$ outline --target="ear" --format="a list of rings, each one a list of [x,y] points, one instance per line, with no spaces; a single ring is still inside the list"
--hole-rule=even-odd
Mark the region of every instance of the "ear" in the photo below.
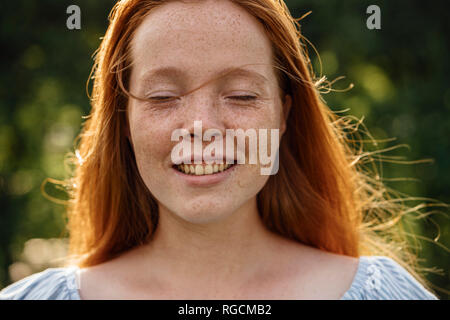
[[[280,137],[283,135],[286,129],[286,124],[289,114],[292,104],[292,100],[291,96],[287,94],[288,95],[285,95],[282,108],[282,116],[280,129],[281,131]]]

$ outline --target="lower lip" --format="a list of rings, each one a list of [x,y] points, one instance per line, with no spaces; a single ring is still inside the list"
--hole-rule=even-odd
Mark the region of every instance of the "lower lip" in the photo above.
[[[226,170],[217,173],[205,175],[192,175],[183,173],[172,167],[172,170],[174,170],[176,175],[185,181],[188,185],[195,186],[208,186],[212,185],[217,184],[223,181],[236,169],[237,165],[234,165]]]

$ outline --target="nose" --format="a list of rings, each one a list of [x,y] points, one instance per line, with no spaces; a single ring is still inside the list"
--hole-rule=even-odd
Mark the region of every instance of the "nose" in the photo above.
[[[186,100],[187,104],[184,109],[185,113],[184,120],[184,127],[189,131],[191,138],[197,138],[203,141],[203,136],[208,129],[209,136],[217,136],[221,135],[224,136],[225,130],[224,118],[219,103],[213,93],[204,92],[195,92]],[[201,124],[201,132],[197,129]],[[202,143],[207,144],[208,142],[204,142]]]

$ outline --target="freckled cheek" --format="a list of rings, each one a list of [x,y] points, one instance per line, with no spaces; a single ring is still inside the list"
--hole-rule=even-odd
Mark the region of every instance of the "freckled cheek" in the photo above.
[[[170,155],[171,149],[171,143],[170,139],[171,135],[171,131],[164,126],[158,125],[158,123],[147,118],[136,121],[130,125],[130,130],[137,162],[139,167],[148,169],[153,168],[156,166],[163,166],[165,161],[167,161],[167,156]]]
[[[237,114],[233,114],[226,117],[226,123],[232,128],[252,129],[269,128],[279,128],[279,118],[277,115],[277,113],[272,110],[257,110],[250,112],[242,112]]]

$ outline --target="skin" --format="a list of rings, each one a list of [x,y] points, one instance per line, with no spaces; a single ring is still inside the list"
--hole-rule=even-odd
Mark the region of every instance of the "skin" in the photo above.
[[[172,103],[162,105],[130,99],[128,104],[129,136],[133,146],[139,171],[146,185],[158,201],[161,220],[151,243],[132,249],[117,258],[93,267],[81,269],[78,275],[81,282],[80,295],[82,299],[248,299],[339,299],[350,286],[355,275],[358,259],[324,252],[281,237],[268,231],[259,218],[255,197],[270,177],[260,174],[259,165],[238,165],[222,182],[208,186],[191,186],[175,174],[172,167],[171,150],[176,143],[170,140],[172,131],[178,128],[186,128],[192,132],[194,120],[202,120],[203,131],[209,128],[219,129],[225,137],[225,129],[280,128],[280,139],[285,129],[285,117],[282,106],[289,110],[291,102],[289,95],[282,101],[272,65],[271,45],[261,24],[243,9],[228,1],[175,2],[162,5],[147,16],[136,31],[132,44],[133,67],[130,82],[130,89],[133,94],[149,97],[162,96],[178,96],[189,91],[193,92]],[[265,83],[252,78],[235,76],[206,83],[227,69],[244,66],[266,78]],[[151,76],[154,68],[175,67],[181,71],[175,75]],[[257,99],[251,102],[237,103],[228,97],[257,93]]]

